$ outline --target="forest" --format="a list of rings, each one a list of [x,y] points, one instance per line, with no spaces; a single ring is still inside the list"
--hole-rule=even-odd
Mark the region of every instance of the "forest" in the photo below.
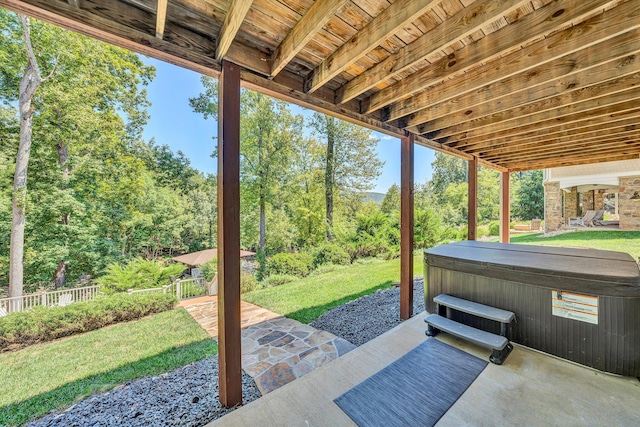
[[[25,293],[44,287],[62,287],[100,278],[110,265],[122,265],[137,259],[156,260],[216,246],[216,176],[195,170],[183,153],[141,137],[149,117],[146,87],[153,81],[156,71],[137,54],[36,21],[0,9],[0,289],[5,293],[11,280],[10,266],[21,261]],[[259,280],[269,275],[267,259],[281,253],[311,252],[322,246],[347,255],[347,261],[374,256],[390,258],[399,255],[399,186],[389,188],[381,204],[366,200],[384,165],[374,149],[379,142],[371,131],[316,113],[309,117],[293,114],[287,103],[244,89],[241,95],[241,247],[257,252]],[[467,162],[437,152],[431,179],[415,186],[415,246],[421,248],[466,237]],[[512,217],[526,220],[542,216],[543,194],[541,170],[512,175]],[[488,233],[496,230],[499,213],[499,172],[481,167],[479,174],[479,220]],[[192,109],[195,119],[217,120],[217,81],[203,76],[201,93],[180,108]],[[211,139],[211,156],[215,156],[216,141]]]

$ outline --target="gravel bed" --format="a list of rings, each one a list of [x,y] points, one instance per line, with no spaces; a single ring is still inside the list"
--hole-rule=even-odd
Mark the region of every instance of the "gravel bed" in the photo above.
[[[221,405],[218,399],[218,358],[215,356],[202,361],[196,362],[163,375],[135,380],[108,392],[91,397],[75,405],[63,412],[52,413],[41,419],[28,423],[27,426],[97,426],[202,426],[235,409],[228,409]],[[253,379],[243,372],[243,400],[245,404],[257,399],[262,396]]]
[[[93,396],[75,405],[63,412],[54,412],[40,419],[27,423],[28,427],[79,426],[101,427],[106,426],[202,426],[234,410],[223,407],[218,400],[218,358],[216,356],[186,366],[166,374],[132,381],[107,392]],[[315,328],[328,331],[358,346],[380,335],[401,323],[399,319],[399,288],[395,287],[365,296],[329,311],[310,324]],[[262,396],[253,379],[243,372],[243,400],[245,404],[257,399]],[[414,283],[414,314],[424,311],[424,299],[423,278],[415,278]]]
[[[365,296],[328,311],[317,319],[310,323],[312,327],[330,332],[358,346],[363,344],[391,329],[401,323],[399,316],[399,286],[390,289],[378,291],[373,294]],[[425,310],[424,301],[423,277],[414,279],[414,302],[413,313],[417,314]]]

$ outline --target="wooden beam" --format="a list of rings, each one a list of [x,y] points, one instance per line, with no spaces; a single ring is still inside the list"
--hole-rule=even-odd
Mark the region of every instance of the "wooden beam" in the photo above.
[[[238,255],[240,250],[240,66],[223,60],[219,84],[218,117],[218,243],[217,247],[218,261],[218,324],[219,400],[226,408],[242,404],[241,328],[240,297],[240,259]]]
[[[510,171],[500,172],[500,182],[501,186],[500,195],[500,239],[501,243],[510,243]]]
[[[299,51],[303,49],[316,33],[318,33],[326,23],[348,0],[317,0],[312,5],[307,12],[298,22],[273,53],[271,59],[271,77],[275,76],[292,60]]]
[[[550,128],[539,130],[535,129],[523,132],[516,135],[509,135],[494,139],[484,140],[484,141],[466,145],[464,150],[470,153],[487,152],[491,152],[505,150],[509,150],[513,144],[524,147],[530,144],[535,144],[542,143],[553,140],[560,140],[564,138],[580,137],[601,131],[605,132],[611,129],[637,124],[640,117],[640,109],[638,109],[613,116],[607,115],[603,117],[587,118],[585,120],[564,124],[560,124]]]
[[[534,151],[539,153],[564,148],[568,146],[577,145],[583,146],[592,143],[598,143],[612,139],[634,135],[640,132],[640,125],[635,124],[605,128],[594,132],[578,134],[560,138],[549,138],[542,141],[522,143],[519,139],[508,146],[496,149],[472,150],[473,153],[489,161],[499,158],[504,159],[505,156],[510,158],[526,154]]]
[[[339,48],[314,69],[306,85],[306,92],[314,92],[364,55],[390,37],[404,26],[409,24],[434,7],[440,0],[398,0],[385,9],[347,42]]]
[[[623,151],[627,153],[637,149],[640,142],[640,135],[636,132],[634,135],[619,137],[615,137],[605,140],[600,143],[592,143],[589,145],[575,144],[547,151],[542,151],[532,150],[531,152],[515,156],[506,156],[499,158],[493,160],[502,164],[512,164],[516,163],[542,161],[559,157],[567,157],[577,155],[584,156],[588,155],[613,154]]]
[[[510,54],[503,60],[495,61],[467,72],[408,99],[399,101],[389,106],[386,119],[394,120],[447,101],[469,92],[477,91],[481,92],[480,88],[500,81],[514,75],[523,74],[527,78],[535,78],[541,71],[532,71],[550,62],[565,56],[564,68],[569,72],[581,70],[580,66],[570,67],[572,61],[577,60],[583,62],[591,60],[594,65],[596,58],[587,58],[592,51],[585,52],[584,49],[603,41],[627,33],[627,37],[621,40],[622,45],[616,46],[616,52],[633,51],[626,46],[634,42],[631,30],[640,28],[640,10],[637,6],[627,3],[605,12],[568,29],[560,31]],[[547,75],[558,66],[548,66]],[[598,56],[607,55],[607,51],[598,52]],[[609,60],[617,57],[608,55]],[[606,62],[604,57],[599,63]],[[461,57],[465,51],[459,51]],[[473,47],[468,47],[467,50],[471,51]],[[488,96],[484,99],[492,99]]]
[[[414,126],[441,118],[454,116],[464,121],[469,121],[493,113],[597,84],[605,80],[621,77],[640,71],[640,30],[635,30],[564,57],[556,61],[536,67],[524,72],[482,87],[474,91],[430,106],[414,113],[402,121],[404,126]],[[492,68],[489,63],[486,73],[490,73]]]
[[[157,0],[156,19],[156,38],[162,39],[164,35],[165,27],[167,12],[168,0]]]
[[[469,6],[462,9],[444,22],[401,49],[373,67],[360,74],[336,91],[336,103],[340,104],[346,102],[371,89],[381,82],[390,77],[406,71],[435,53],[456,41],[464,38],[480,30],[491,22],[529,2],[521,0],[510,0],[498,2],[494,0],[477,0]]]
[[[606,105],[589,110],[587,114],[580,112],[568,114],[558,118],[554,117],[531,123],[526,123],[514,128],[486,133],[485,129],[480,129],[450,136],[439,139],[438,142],[456,147],[461,150],[471,146],[476,147],[483,145],[488,141],[497,141],[502,144],[518,138],[521,136],[526,137],[532,132],[540,134],[576,129],[581,127],[601,124],[624,117],[634,117],[640,115],[640,107],[635,100],[631,99],[618,103]]]
[[[607,105],[620,103],[632,99],[636,99],[639,95],[637,86],[640,82],[640,72],[634,74],[570,92],[553,97],[492,114],[463,123],[452,123],[447,118],[437,119],[431,122],[407,129],[416,130],[420,133],[426,133],[426,137],[433,139],[471,131],[478,131],[488,133],[520,127],[524,125],[579,112],[584,112]]]
[[[520,45],[527,43],[560,28],[609,2],[605,0],[591,1],[562,1],[556,0],[508,25],[461,49],[452,53],[409,76],[363,100],[363,112],[368,113],[410,96],[435,84],[445,80],[453,75],[459,75],[470,68],[492,60]]]
[[[80,3],[79,5],[80,0],[68,0],[69,5],[73,7],[78,8],[80,7]]]
[[[234,39],[242,24],[246,15],[250,8],[253,1],[251,0],[232,0],[229,10],[222,25],[218,39],[218,44],[215,57],[218,61],[225,57]]]
[[[478,193],[478,157],[474,157],[468,161],[468,240],[476,240],[477,236],[477,209],[478,203],[477,199]]]
[[[557,158],[552,160],[536,162],[527,162],[510,165],[504,165],[509,167],[514,171],[536,170],[540,169],[590,164],[623,160],[638,159],[640,156],[638,153],[631,153],[627,154],[623,154],[594,156],[578,156],[570,158]]]
[[[400,305],[400,318],[403,320],[409,319],[413,314],[413,257],[414,235],[414,136],[410,134],[401,139],[401,255]]]

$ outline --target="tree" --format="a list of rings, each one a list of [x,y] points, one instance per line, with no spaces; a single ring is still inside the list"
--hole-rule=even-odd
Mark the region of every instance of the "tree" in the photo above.
[[[279,204],[279,191],[286,176],[292,153],[293,142],[302,136],[303,116],[294,116],[285,102],[271,98],[256,92],[244,90],[241,93],[241,122],[240,126],[241,148],[241,178],[243,186],[244,205],[258,206],[259,235],[258,240],[258,258],[261,262],[261,275],[264,270],[264,259],[266,247],[266,235],[267,207]],[[190,104],[195,111],[203,114],[205,118],[217,118],[217,82],[213,79],[203,76],[202,81],[205,90],[198,97],[190,99]]]
[[[386,214],[390,214],[393,212],[400,210],[400,189],[398,185],[394,183],[388,190],[383,199],[380,207],[380,211]]]
[[[29,188],[22,211],[29,216],[24,263],[32,281],[37,276],[40,280],[55,279],[57,286],[65,283],[69,266],[77,267],[76,276],[86,267],[92,272],[109,259],[111,240],[99,235],[104,228],[99,220],[109,216],[99,214],[103,207],[97,203],[100,183],[130,171],[124,163],[130,158],[126,152],[139,136],[146,119],[146,93],[142,88],[153,76],[153,68],[144,66],[136,54],[34,20],[31,24],[33,49],[41,68],[51,75],[32,97],[31,108],[33,122],[28,174]],[[3,58],[12,58],[0,64],[0,97],[9,102],[19,98],[19,79],[25,63],[30,64],[18,36],[23,28],[12,13],[0,10],[4,30],[0,35],[0,53]],[[16,244],[11,244],[11,251],[20,247]]]
[[[370,130],[327,116],[315,112],[311,122],[315,130],[316,134],[326,141],[324,161],[326,236],[329,241],[333,239],[334,208],[335,196],[337,192],[352,193],[361,193],[373,189],[373,182],[380,175],[384,162],[378,159],[375,150],[378,140],[374,138]]]
[[[519,180],[520,184],[516,190],[516,202],[513,207],[513,216],[527,220],[544,217],[544,196],[543,175],[542,170],[535,170],[522,173]]]
[[[12,220],[10,246],[9,275],[9,297],[22,297],[23,284],[24,236],[27,195],[27,178],[30,149],[31,151],[33,116],[35,111],[32,107],[32,100],[39,87],[44,80],[33,48],[31,37],[31,26],[30,19],[23,15],[17,15],[20,23],[25,52],[27,59],[27,64],[20,81],[18,97],[20,120],[20,137],[14,177],[12,205]],[[9,23],[10,19],[5,14],[2,19],[4,23]],[[14,23],[13,30],[17,31]]]
[[[435,152],[435,159],[431,164],[433,172],[431,182],[432,190],[438,204],[440,205],[444,204],[445,193],[450,184],[457,184],[466,183],[468,170],[467,163],[465,160],[439,152]]]

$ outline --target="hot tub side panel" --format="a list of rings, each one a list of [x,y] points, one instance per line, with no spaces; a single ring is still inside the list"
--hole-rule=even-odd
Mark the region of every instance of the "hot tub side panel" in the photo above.
[[[639,297],[599,297],[598,325],[552,315],[552,287],[544,287],[460,272],[427,265],[425,259],[425,306],[427,311],[433,313],[436,309],[433,297],[443,293],[512,311],[516,314],[516,321],[513,325],[511,338],[514,342],[588,366],[604,371],[627,376],[640,377],[640,301]],[[499,324],[464,314],[450,312],[450,318],[468,325],[499,333]]]

